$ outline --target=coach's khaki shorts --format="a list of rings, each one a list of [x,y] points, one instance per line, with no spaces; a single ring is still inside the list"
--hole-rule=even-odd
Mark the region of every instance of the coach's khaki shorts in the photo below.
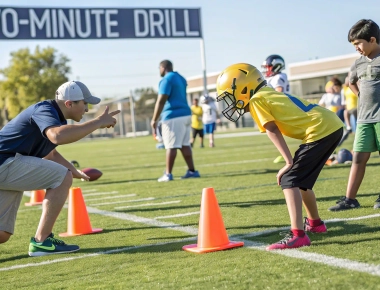
[[[17,212],[22,198],[23,191],[28,191],[40,189],[46,189],[55,188],[61,185],[67,173],[67,168],[55,162],[35,157],[25,156],[16,153],[16,157],[8,158],[0,167],[0,230],[13,234]]]
[[[191,116],[185,116],[183,117],[179,117],[164,121],[162,121],[162,136],[163,142],[165,146],[165,149],[181,148],[184,146],[190,146],[190,142],[191,120]]]

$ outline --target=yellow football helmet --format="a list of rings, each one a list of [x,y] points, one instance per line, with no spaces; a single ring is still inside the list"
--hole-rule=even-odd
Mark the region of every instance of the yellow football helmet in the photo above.
[[[227,107],[222,113],[229,120],[235,122],[245,113],[244,108],[247,106],[250,99],[260,88],[266,85],[266,80],[258,69],[250,64],[243,63],[239,63],[230,66],[223,70],[218,77],[216,85],[217,93],[217,101],[225,100]]]

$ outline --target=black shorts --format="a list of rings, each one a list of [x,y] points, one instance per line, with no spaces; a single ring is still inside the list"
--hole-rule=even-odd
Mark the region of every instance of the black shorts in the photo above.
[[[300,145],[299,149],[295,153],[293,160],[294,163],[290,170],[285,173],[281,178],[280,182],[282,189],[293,188],[297,187],[303,190],[312,189],[323,167],[328,159],[333,153],[341,139],[343,134],[343,128],[340,129],[329,135],[317,141]]]
[[[204,130],[202,129],[198,129],[192,128],[192,134],[193,138],[197,138],[196,137],[199,133],[199,135],[202,139],[204,135]]]

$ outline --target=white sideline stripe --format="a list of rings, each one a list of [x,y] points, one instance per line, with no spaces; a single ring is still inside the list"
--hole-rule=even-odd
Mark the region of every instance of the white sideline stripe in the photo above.
[[[262,162],[264,161],[273,160],[273,158],[266,158],[262,159],[259,159],[245,160],[230,162],[215,163],[209,164],[205,164],[197,165],[197,167],[203,167],[218,166],[229,165],[233,164],[250,163]]]
[[[380,265],[367,264],[346,259],[337,258],[321,254],[305,252],[295,249],[283,250],[272,251],[269,253],[277,254],[289,257],[300,259],[330,266],[354,271],[366,273],[376,276],[380,276]],[[0,269],[0,271],[6,271],[25,268],[45,265],[62,262],[91,257],[128,251],[143,248],[145,247],[160,246],[176,243],[196,240],[195,236],[194,238],[188,238],[175,241],[153,244],[134,246],[94,253],[84,255],[65,258],[46,261],[38,263],[32,263],[21,265],[17,265]],[[265,251],[266,244],[244,240],[239,240],[244,242],[244,248]]]
[[[116,191],[112,191],[110,192],[102,192],[87,194],[83,194],[84,197],[93,196],[101,195],[110,194],[115,194],[120,192]]]
[[[155,217],[155,219],[164,219],[171,218],[182,217],[186,216],[195,215],[200,213],[198,210],[197,212],[193,212],[181,214],[171,215],[163,216]]]
[[[101,200],[108,199],[113,199],[117,198],[130,197],[136,196],[136,194],[128,194],[126,195],[115,195],[117,196],[113,195],[114,196],[101,197],[89,199],[85,199],[86,202],[91,201]]]
[[[215,133],[214,138],[219,139],[225,138],[238,137],[252,136],[259,135],[263,135],[264,137],[264,134],[260,132],[242,132],[238,133],[234,133],[216,134]]]
[[[93,192],[97,191],[97,189],[86,189],[81,191],[83,192],[81,193]]]
[[[145,201],[154,200],[157,198],[151,197],[147,198],[146,198],[131,200],[122,201],[112,202],[100,203],[96,204],[92,204],[89,206],[98,206],[105,205],[116,204],[123,203],[136,202]]]
[[[337,258],[324,255],[300,251],[300,250],[292,249],[294,250],[287,250],[271,251],[271,253],[283,255],[299,259],[303,259],[309,261],[359,272],[368,273],[372,275],[380,276],[380,265],[368,264],[350,260]],[[87,207],[88,212],[121,219],[155,226],[163,228],[168,228],[187,233],[196,235],[198,231],[196,228],[190,227],[184,227],[180,225],[172,223],[162,222],[129,214],[106,211],[103,211],[96,208]],[[38,263],[32,263],[21,265],[17,265],[9,267],[0,268],[0,271],[6,271],[36,266],[46,265],[55,263],[96,256],[132,250],[150,246],[159,246],[186,241],[196,240],[196,237],[164,243],[160,243],[148,245],[144,245],[111,250],[103,252],[100,252],[66,258],[51,260]],[[266,245],[262,243],[244,240],[239,239],[239,236],[236,236],[230,240],[237,240],[244,241],[246,248],[251,249],[264,250]],[[379,213],[372,215],[355,218],[341,219],[333,219],[328,222],[354,220],[378,217]],[[241,237],[247,237],[251,234],[241,235]],[[260,233],[269,232],[267,231],[263,231]]]
[[[125,206],[115,207],[115,209],[122,209],[131,208],[147,206],[149,206],[163,205],[170,204],[179,203],[182,201],[178,200],[176,201],[165,202],[157,203],[150,203],[135,205],[129,206]]]
[[[33,210],[42,210],[42,206],[37,206],[37,207],[35,206],[31,208],[27,208],[16,211],[19,212],[25,212]]]
[[[300,259],[317,263],[340,268],[354,271],[366,273],[377,276],[380,276],[380,265],[369,264],[350,260],[346,259],[338,258],[321,254],[306,252],[301,250],[293,249],[288,249],[286,250],[281,250],[269,251],[272,253],[294,258]],[[244,242],[244,247],[251,249],[261,250],[265,250],[267,245],[262,243],[245,240],[239,240]]]
[[[91,207],[87,207],[87,209],[89,213],[98,214],[123,220],[126,220],[138,223],[142,223],[148,225],[164,228],[174,229],[175,230],[190,234],[196,235],[198,234],[198,230],[199,229],[188,226],[184,226],[170,222],[156,221],[158,220],[147,218],[141,217],[134,215],[126,213],[107,211]]]
[[[161,246],[173,243],[176,243],[186,241],[192,241],[197,239],[195,238],[186,238],[180,240],[168,242],[164,242],[155,244],[150,244],[137,246],[133,246],[117,249],[110,250],[102,252],[98,252],[79,256],[76,256],[45,261],[37,263],[32,263],[21,265],[17,265],[4,268],[0,268],[0,272],[2,271],[6,271],[25,268],[29,267],[33,267],[47,265],[55,263],[64,262],[79,259],[98,256],[103,255],[123,252],[136,249],[145,248],[143,247]]]

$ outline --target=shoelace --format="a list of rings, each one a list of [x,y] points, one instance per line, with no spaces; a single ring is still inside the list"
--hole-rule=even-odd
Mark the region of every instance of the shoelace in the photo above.
[[[344,195],[343,197],[341,197],[338,201],[337,199],[336,204],[338,204],[344,202],[346,198]]]
[[[53,244],[60,245],[65,245],[65,243],[61,240],[57,239],[53,237],[49,237],[46,239],[49,239]]]
[[[288,241],[293,238],[293,234],[290,230],[290,232],[282,232],[278,233],[282,236],[286,236],[283,239],[278,242],[278,244],[287,244]]]

